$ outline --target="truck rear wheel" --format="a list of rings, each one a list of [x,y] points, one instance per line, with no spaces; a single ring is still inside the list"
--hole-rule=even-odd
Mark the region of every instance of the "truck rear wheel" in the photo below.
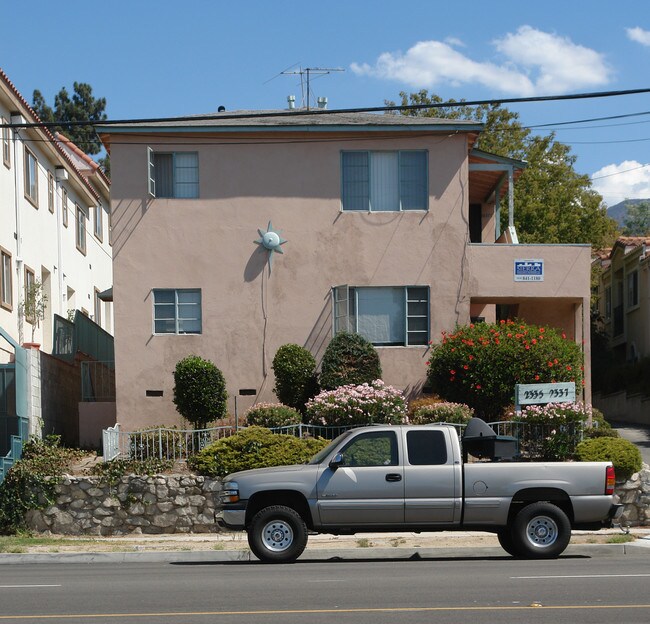
[[[308,537],[306,524],[302,518],[293,508],[278,505],[264,508],[255,515],[248,529],[248,540],[250,548],[257,558],[264,562],[273,563],[287,563],[295,561],[302,553],[306,546]]]
[[[512,534],[514,548],[518,551],[520,556],[528,558],[556,558],[565,550],[569,543],[571,535],[571,525],[565,513],[558,507],[550,503],[540,502],[528,505],[518,513],[514,520]]]
[[[498,541],[502,548],[509,554],[514,557],[518,557],[522,555],[521,554],[514,544],[513,536],[511,527],[504,527],[497,532]]]

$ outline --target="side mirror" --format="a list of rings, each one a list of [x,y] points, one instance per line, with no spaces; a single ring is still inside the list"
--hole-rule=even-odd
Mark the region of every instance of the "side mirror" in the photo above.
[[[343,464],[343,457],[341,453],[337,453],[332,459],[329,463],[329,467],[334,471],[341,465]]]

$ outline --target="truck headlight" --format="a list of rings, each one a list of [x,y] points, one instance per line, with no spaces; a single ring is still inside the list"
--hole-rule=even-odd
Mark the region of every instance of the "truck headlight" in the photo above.
[[[234,503],[239,501],[239,488],[238,483],[233,481],[223,482],[220,498],[220,502],[223,504],[230,503]]]

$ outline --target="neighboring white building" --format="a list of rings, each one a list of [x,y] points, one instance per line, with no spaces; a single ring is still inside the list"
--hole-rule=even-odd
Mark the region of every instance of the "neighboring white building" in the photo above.
[[[66,317],[76,310],[82,311],[108,332],[113,332],[112,303],[100,300],[99,293],[112,287],[112,251],[110,237],[110,200],[108,180],[94,162],[70,141],[61,135],[54,136],[43,127],[11,128],[5,124],[38,123],[38,117],[4,72],[0,69],[0,104],[2,155],[0,166],[0,325],[20,344],[32,341],[32,324],[18,313],[30,280],[41,280],[47,300],[45,318],[34,331],[34,340],[45,352],[52,353],[54,314]],[[0,342],[0,364],[9,360],[10,354]]]

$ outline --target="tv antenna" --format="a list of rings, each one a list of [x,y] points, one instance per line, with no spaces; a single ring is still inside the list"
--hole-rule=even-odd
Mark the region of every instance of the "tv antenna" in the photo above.
[[[302,100],[302,107],[310,111],[311,81],[334,72],[341,72],[346,71],[342,68],[331,68],[309,67],[303,69],[301,65],[300,68],[296,70],[285,70],[280,73],[280,75],[299,75],[300,79]],[[306,88],[306,99],[305,96],[305,86]]]

